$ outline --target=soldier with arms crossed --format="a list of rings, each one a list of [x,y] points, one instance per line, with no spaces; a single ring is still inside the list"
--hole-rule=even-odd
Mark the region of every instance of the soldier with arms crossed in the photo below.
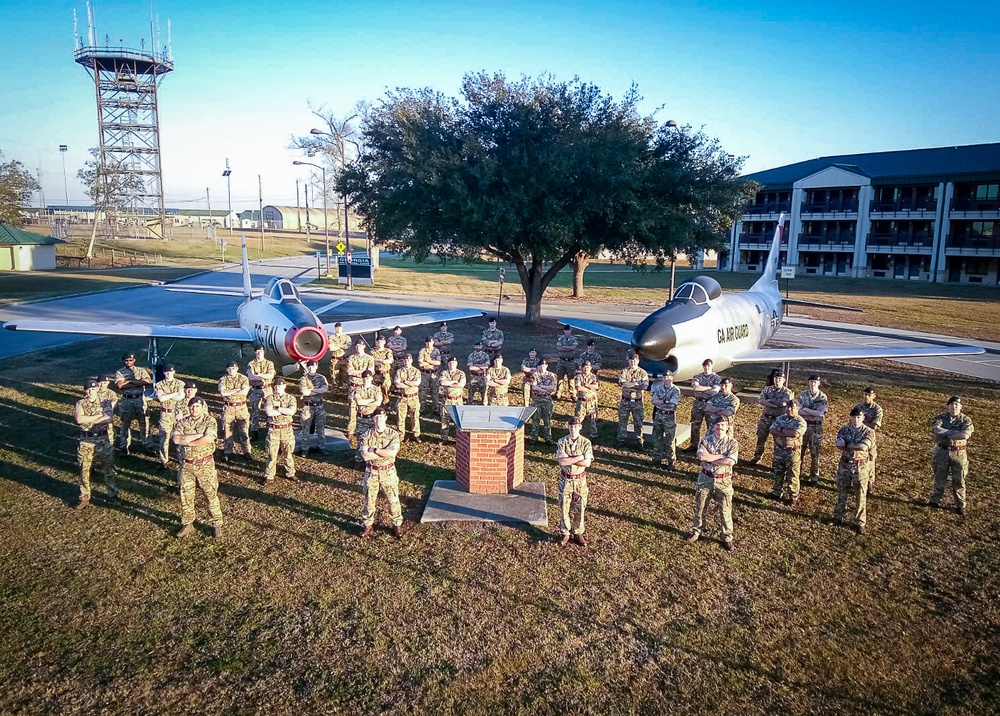
[[[159,463],[157,469],[162,470],[167,469],[169,460],[168,450],[173,430],[177,417],[176,412],[177,406],[184,398],[184,383],[175,378],[175,365],[169,364],[164,367],[164,380],[155,384],[154,389],[160,405],[159,440]]]
[[[712,427],[712,432],[699,442],[697,456],[701,463],[701,469],[697,478],[694,505],[694,516],[692,533],[687,539],[687,543],[694,543],[699,539],[706,525],[706,513],[711,501],[719,504],[722,524],[723,545],[726,550],[732,550],[734,545],[733,536],[732,507],[733,488],[732,481],[733,466],[738,462],[739,445],[736,439],[730,435],[732,426],[732,417],[720,417]]]
[[[803,464],[808,453],[811,460],[809,475],[804,482],[811,485],[817,485],[819,481],[819,461],[822,447],[823,431],[823,421],[828,409],[828,400],[826,394],[819,389],[821,378],[817,375],[810,375],[808,381],[808,388],[799,393],[800,415],[805,419],[807,426],[806,432],[803,438],[803,446],[801,458]]]
[[[486,371],[486,405],[493,406],[508,406],[508,390],[512,377],[509,369],[503,366],[503,355],[497,354],[493,359],[493,366]]]
[[[619,384],[621,388],[621,398],[618,410],[619,419],[617,440],[619,445],[624,445],[627,438],[627,426],[630,417],[640,450],[644,448],[643,424],[644,418],[644,391],[649,387],[649,378],[647,372],[639,366],[639,356],[633,353],[629,358],[628,366],[620,373]]]
[[[383,397],[382,404],[388,405],[392,391],[392,371],[395,364],[395,356],[391,349],[387,348],[385,337],[380,334],[376,336],[376,346],[371,353],[371,357],[374,362],[373,379],[373,384],[380,388]]]
[[[496,318],[490,318],[488,322],[489,328],[483,331],[482,339],[485,349],[489,356],[491,364],[496,356],[501,352],[504,341],[504,335],[502,331],[496,328],[497,322]]]
[[[591,441],[580,434],[581,425],[577,417],[569,419],[569,435],[560,439],[557,444],[556,458],[560,468],[560,478],[558,492],[558,500],[560,507],[560,545],[565,546],[571,538],[579,545],[585,547],[589,544],[585,534],[585,512],[589,491],[585,475],[593,460],[593,451]],[[575,500],[578,504],[578,511],[575,520],[571,519],[572,505]]]
[[[849,494],[853,492],[857,502],[856,520],[858,533],[864,535],[867,518],[867,504],[868,486],[871,469],[869,454],[874,444],[874,432],[863,424],[864,411],[857,405],[851,410],[848,424],[841,428],[836,439],[836,445],[842,452],[838,466],[837,481],[838,496],[834,514],[834,523],[842,524]]]
[[[226,374],[219,379],[218,386],[219,393],[224,400],[223,419],[224,445],[224,460],[229,461],[233,451],[234,437],[243,447],[243,458],[248,461],[252,460],[252,453],[247,430],[247,424],[250,416],[247,404],[247,399],[250,389],[250,383],[246,376],[239,373],[237,361],[229,361],[226,370]]]
[[[651,390],[651,401],[653,406],[652,435],[654,443],[654,452],[653,465],[661,465],[666,455],[668,470],[673,470],[676,457],[675,435],[676,429],[675,412],[680,400],[680,393],[678,389],[673,383],[673,371],[666,370],[661,381],[654,384]]]
[[[172,440],[178,446],[184,446],[184,455],[181,470],[181,530],[177,533],[177,538],[186,538],[194,533],[193,523],[196,517],[196,489],[201,489],[207,499],[211,525],[213,529],[213,537],[217,539],[222,537],[223,518],[218,493],[218,480],[214,460],[218,427],[217,420],[209,414],[206,402],[200,397],[195,397],[189,402],[190,415],[176,423]]]
[[[552,398],[557,386],[555,375],[548,370],[548,361],[543,357],[536,369],[531,374],[531,381],[530,385],[532,398],[531,406],[535,408],[533,419],[532,439],[538,440],[540,426],[544,428],[545,441],[546,445],[552,442],[552,432],[551,425],[553,409],[553,402]]]
[[[74,409],[75,422],[80,426],[79,444],[77,454],[79,469],[79,482],[80,493],[76,509],[81,510],[89,507],[91,495],[90,477],[92,465],[95,459],[102,471],[110,500],[116,500],[119,490],[117,486],[113,452],[109,437],[109,428],[113,419],[110,404],[98,398],[98,382],[91,379],[84,382],[85,397],[77,402]]]
[[[405,439],[406,432],[405,428],[407,417],[410,416],[412,423],[413,442],[421,442],[421,430],[420,419],[421,405],[419,397],[420,386],[422,381],[422,374],[413,364],[412,355],[406,354],[403,360],[403,366],[396,371],[395,384],[399,396],[397,402],[397,424],[400,440]]]
[[[705,419],[704,407],[708,400],[720,390],[721,377],[712,372],[713,361],[707,358],[702,365],[702,373],[695,375],[692,379],[692,387],[694,395],[694,401],[691,411],[690,441],[689,446],[685,451],[692,452],[696,451],[700,442],[702,424]]]
[[[363,497],[362,516],[363,529],[360,535],[362,539],[370,537],[373,530],[378,493],[383,491],[389,504],[390,516],[393,524],[392,533],[398,539],[402,539],[403,535],[401,527],[403,520],[399,496],[399,481],[395,466],[395,459],[399,451],[401,438],[399,433],[387,425],[387,416],[384,408],[377,408],[374,413],[374,427],[363,435],[360,440],[361,445],[360,454],[366,465],[362,486]]]
[[[491,361],[489,355],[481,349],[483,344],[481,340],[477,340],[474,345],[474,351],[469,354],[467,361],[470,377],[468,385],[468,397],[470,405],[476,403],[475,396],[477,392],[481,395],[480,399],[481,404],[485,405],[487,392],[486,381],[486,373],[490,366]]]
[[[877,440],[876,434],[882,426],[884,414],[883,408],[875,402],[876,392],[874,387],[869,385],[864,389],[863,401],[855,405],[863,411],[863,424],[873,431],[871,448],[869,452],[869,477],[868,490],[870,491],[874,488],[876,479]]]
[[[775,499],[781,499],[786,486],[789,494],[788,503],[794,506],[799,502],[802,435],[806,432],[806,422],[799,414],[799,407],[796,401],[792,400],[785,404],[786,415],[779,416],[772,422],[769,432],[774,438],[774,451],[772,460],[773,478],[771,497]]]
[[[263,345],[255,344],[255,358],[248,363],[247,375],[251,388],[248,398],[251,410],[250,425],[250,440],[259,440],[259,430],[261,423],[267,424],[267,416],[264,410],[264,401],[270,396],[272,383],[276,374],[275,365],[265,357],[265,350]]]
[[[347,376],[346,372],[348,355],[351,345],[351,337],[344,333],[342,323],[337,321],[334,333],[329,336],[330,366],[330,378],[331,388],[339,390],[345,388]]]
[[[522,388],[523,406],[530,406],[532,403],[531,397],[532,375],[538,367],[540,362],[535,347],[529,350],[528,356],[521,361]]]
[[[948,401],[946,411],[935,417],[932,422],[932,434],[937,446],[933,460],[934,486],[929,502],[931,507],[939,508],[950,476],[957,513],[963,516],[967,505],[965,481],[968,473],[967,443],[974,431],[973,420],[962,412],[962,403],[960,396],[951,396]]]
[[[293,454],[295,450],[295,438],[292,425],[294,416],[297,410],[297,402],[293,395],[286,394],[286,380],[280,376],[274,379],[271,394],[266,398],[264,407],[268,420],[268,431],[266,437],[266,448],[268,456],[264,472],[265,486],[274,481],[279,460],[283,463],[287,479],[299,483],[295,470],[295,463]]]
[[[146,412],[145,389],[152,384],[152,378],[146,369],[135,365],[136,359],[133,353],[123,354],[124,367],[120,368],[115,375],[116,386],[122,392],[118,407],[121,424],[120,431],[119,448],[125,455],[129,454],[131,438],[131,425],[133,421],[138,422],[141,445],[146,448],[149,438],[148,434],[149,428],[148,417]]]
[[[435,411],[439,409],[438,393],[439,378],[438,374],[442,364],[440,351],[434,347],[434,341],[433,336],[427,336],[425,340],[425,347],[418,352],[418,368],[423,375],[420,387],[420,403],[426,406],[429,402]]]
[[[789,402],[794,400],[794,395],[785,385],[785,376],[782,370],[773,371],[774,384],[765,387],[761,392],[757,401],[762,407],[762,412],[757,425],[757,441],[754,455],[748,464],[756,464],[762,458],[773,422],[785,413],[785,405]]]
[[[310,441],[310,433],[314,434],[316,438],[318,451],[325,454],[326,450],[326,420],[325,397],[329,389],[329,385],[324,375],[318,373],[317,361],[309,361],[306,365],[306,372],[299,382],[299,388],[302,399],[300,420],[299,449],[304,456],[311,448]]]
[[[452,422],[448,406],[464,404],[464,391],[466,383],[466,377],[464,372],[458,368],[458,358],[454,356],[449,356],[447,368],[440,376],[440,385],[439,390],[441,394],[442,402],[440,413],[441,429],[441,442],[447,441],[449,437],[449,429]]]
[[[563,384],[567,386],[567,392],[572,398],[572,381],[577,369],[576,354],[579,344],[578,338],[572,334],[572,326],[564,326],[562,335],[557,338],[556,348],[558,359],[555,373],[558,385],[557,397],[561,398],[563,394]]]

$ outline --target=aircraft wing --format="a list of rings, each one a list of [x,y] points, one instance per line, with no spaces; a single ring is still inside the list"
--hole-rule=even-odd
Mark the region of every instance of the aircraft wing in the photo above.
[[[187,293],[194,294],[211,295],[226,296],[238,298],[242,298],[243,294],[238,289],[216,289],[207,287],[203,288],[193,287],[189,288],[185,287],[168,287],[164,290],[170,292]]]
[[[206,340],[252,342],[254,338],[249,331],[239,327],[157,325],[103,323],[93,323],[65,321],[22,320],[8,322],[3,325],[7,330],[89,335]]]
[[[582,319],[561,318],[556,321],[562,325],[568,326],[618,342],[631,345],[632,338],[633,334],[632,330],[619,328],[593,321]]]
[[[472,309],[456,309],[433,312],[401,315],[347,321],[343,321],[343,332],[352,335],[390,330],[396,326],[406,327],[479,317],[484,315],[483,311]],[[334,323],[326,323],[323,327],[329,333],[334,333]]]
[[[936,346],[888,348],[872,347],[844,348],[762,349],[748,351],[731,357],[732,364],[793,362],[864,359],[888,359],[958,355],[975,355],[984,353],[985,349],[975,346],[943,346]]]

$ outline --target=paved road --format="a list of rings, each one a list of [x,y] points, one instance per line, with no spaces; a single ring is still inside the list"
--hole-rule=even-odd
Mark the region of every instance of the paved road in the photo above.
[[[159,285],[49,301],[0,310],[0,322],[21,318],[136,323],[203,323],[234,320],[238,298],[197,294],[171,293]],[[853,324],[813,321],[806,322],[793,316],[781,328],[774,338],[776,342],[804,347],[925,345],[929,343],[980,345],[988,352],[978,356],[908,359],[899,362],[924,366],[1000,383],[1000,344]],[[357,317],[400,314],[441,308],[474,307],[495,314],[498,305],[495,298],[476,299],[448,297],[398,295],[366,291],[352,294],[341,292],[302,296],[304,301],[314,311],[339,298],[349,298],[350,302],[334,310]],[[543,307],[546,317],[576,317],[633,327],[650,311],[647,307],[581,303],[574,301],[545,301]],[[298,277],[296,282],[305,283],[315,277],[315,260],[305,257],[258,261],[252,267],[254,288],[260,290],[272,276]],[[87,337],[0,331],[0,358],[92,339]],[[231,265],[225,269],[196,276],[173,285],[182,286],[239,289],[241,285],[240,265]],[[524,315],[521,302],[503,301],[500,308],[502,322],[519,319]],[[333,320],[333,315],[324,315],[323,320]]]

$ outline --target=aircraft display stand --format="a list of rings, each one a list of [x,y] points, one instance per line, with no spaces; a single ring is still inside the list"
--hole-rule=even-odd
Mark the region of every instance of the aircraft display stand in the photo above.
[[[544,483],[523,483],[524,441],[524,426],[535,410],[530,407],[469,406],[448,406],[456,428],[456,480],[435,480],[420,523],[457,521],[470,522],[525,522],[534,526],[547,527],[548,523]]]

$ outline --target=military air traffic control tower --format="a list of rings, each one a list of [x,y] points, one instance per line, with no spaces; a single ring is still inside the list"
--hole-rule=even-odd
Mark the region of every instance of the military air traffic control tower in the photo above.
[[[96,31],[93,7],[88,4],[88,40],[85,44],[74,30],[75,62],[85,68],[94,81],[97,105],[99,136],[97,163],[98,171],[97,212],[104,215],[106,231],[110,236],[166,239],[167,232],[161,171],[160,130],[158,111],[158,86],[162,77],[174,69],[169,39],[162,52],[147,51],[143,39],[138,49],[126,47],[122,41],[117,48],[110,45],[106,34],[103,46],[95,41]],[[150,45],[154,43],[151,21]]]

